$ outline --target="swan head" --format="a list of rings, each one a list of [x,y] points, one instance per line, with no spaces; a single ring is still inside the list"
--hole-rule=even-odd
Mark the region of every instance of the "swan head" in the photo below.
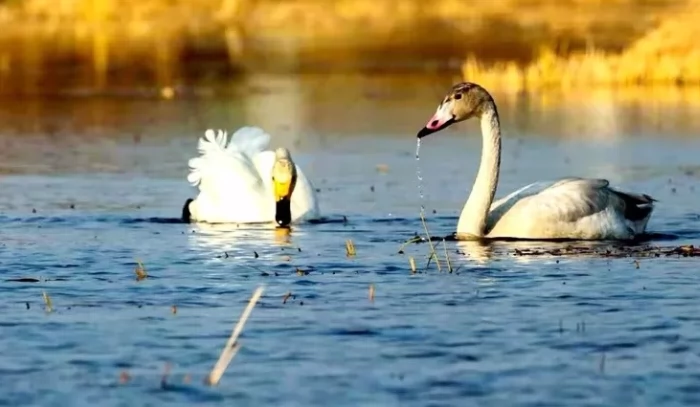
[[[469,82],[463,82],[453,86],[439,105],[435,113],[429,120],[425,126],[418,132],[417,137],[422,138],[426,136],[442,130],[456,123],[467,120],[475,116],[479,117],[483,113],[487,106],[493,106],[493,100],[491,96],[484,88],[477,84]]]
[[[291,199],[296,183],[297,177],[296,166],[293,161],[290,153],[288,149],[281,147],[275,150],[275,160],[273,166],[272,172],[273,190],[276,207],[275,216],[275,221],[281,227],[287,227],[291,222]]]

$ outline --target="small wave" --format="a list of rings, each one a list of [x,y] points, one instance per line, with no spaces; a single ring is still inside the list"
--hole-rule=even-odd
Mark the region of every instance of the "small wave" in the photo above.
[[[120,223],[125,224],[151,223],[162,224],[183,224],[187,223],[180,218],[164,217],[149,217],[147,218],[132,218],[122,219]]]

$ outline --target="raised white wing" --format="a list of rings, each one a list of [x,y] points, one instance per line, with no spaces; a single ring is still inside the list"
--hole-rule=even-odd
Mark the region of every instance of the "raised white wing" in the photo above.
[[[198,186],[200,192],[194,204],[196,211],[191,214],[195,219],[210,222],[234,222],[241,223],[274,221],[274,206],[272,190],[272,170],[275,159],[275,152],[268,150],[270,135],[258,127],[242,127],[233,134],[227,144],[227,133],[223,131],[206,130],[204,138],[199,139],[198,148],[200,156],[189,160],[190,173],[187,180],[194,186]],[[297,164],[297,181],[291,202],[292,220],[320,216],[314,188]]]
[[[189,160],[190,172],[187,179],[194,186],[198,186],[200,193],[197,199],[200,217],[204,212],[211,221],[260,222],[264,221],[272,207],[271,199],[266,199],[266,184],[253,160],[268,146],[270,136],[259,128],[245,127],[235,132],[227,144],[227,132],[220,130],[216,133],[210,129],[205,132],[204,138],[200,138],[198,145],[200,156]]]

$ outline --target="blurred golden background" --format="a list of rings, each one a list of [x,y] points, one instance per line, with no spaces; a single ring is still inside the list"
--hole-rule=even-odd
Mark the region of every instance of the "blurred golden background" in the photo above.
[[[282,73],[357,72],[367,73],[452,72],[484,85],[519,90],[525,88],[563,88],[619,85],[676,87],[700,84],[700,53],[697,43],[700,0],[264,0],[0,0],[0,94],[37,94],[83,85],[95,90],[125,85],[158,86],[166,98],[172,94],[171,88],[188,83],[231,78],[246,72]]]

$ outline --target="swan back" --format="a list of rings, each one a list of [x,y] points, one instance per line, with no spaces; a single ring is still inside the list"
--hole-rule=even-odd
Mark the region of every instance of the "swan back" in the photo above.
[[[643,232],[654,208],[653,199],[647,195],[637,195],[619,191],[609,187],[609,181],[604,179],[591,179],[572,177],[554,181],[533,183],[522,188],[495,202],[491,205],[488,222],[488,237],[514,237],[531,238],[536,237],[592,239],[631,238]]]

